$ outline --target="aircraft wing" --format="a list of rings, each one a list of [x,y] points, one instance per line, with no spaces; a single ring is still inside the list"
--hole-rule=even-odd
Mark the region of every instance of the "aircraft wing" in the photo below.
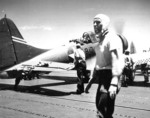
[[[132,54],[130,55],[132,60],[133,61],[135,65],[139,65],[147,63],[150,63],[150,52],[144,52],[142,53],[138,53]]]
[[[72,63],[68,63],[67,65],[67,63],[53,62],[47,62],[45,66],[43,65],[44,66],[39,66],[39,65],[34,67],[33,70],[34,71],[48,72],[57,71],[68,71],[74,69],[74,64]]]
[[[34,64],[22,63],[17,65],[10,68],[6,70],[5,70],[9,75],[9,76],[13,78],[17,77],[18,72],[23,71],[27,72],[31,72],[32,70],[32,72],[45,73],[49,73],[55,71],[68,71],[74,69],[74,65],[75,64],[71,63],[66,64],[68,63],[53,62],[40,61],[40,64],[32,65]]]

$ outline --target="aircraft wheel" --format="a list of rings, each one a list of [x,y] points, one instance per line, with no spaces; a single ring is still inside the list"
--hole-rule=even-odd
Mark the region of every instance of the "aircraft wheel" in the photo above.
[[[135,70],[130,69],[132,70],[130,70],[129,79],[129,84],[131,84],[132,85],[135,78]]]
[[[122,75],[121,78],[121,86],[123,87],[127,87],[128,86],[127,81],[127,76],[126,75]]]

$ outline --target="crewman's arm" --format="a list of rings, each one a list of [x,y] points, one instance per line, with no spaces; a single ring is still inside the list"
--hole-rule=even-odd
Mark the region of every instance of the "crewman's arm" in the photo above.
[[[112,77],[113,75],[111,82],[109,90],[110,96],[112,99],[115,98],[117,92],[119,80],[119,76],[120,76],[122,72],[122,68],[119,66],[121,66],[119,60],[120,62],[119,57],[117,50],[116,49],[111,51],[112,63]]]
[[[76,66],[77,60],[78,55],[76,50],[78,49],[74,48],[73,47],[74,57],[74,62],[73,62]]]
[[[96,78],[96,69],[94,67],[94,69],[91,74],[92,74],[92,76],[90,80],[85,89],[85,93],[89,93],[89,90],[94,82],[95,82]]]

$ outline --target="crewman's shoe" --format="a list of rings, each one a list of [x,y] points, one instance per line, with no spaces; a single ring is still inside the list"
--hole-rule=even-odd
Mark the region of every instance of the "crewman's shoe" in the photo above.
[[[102,114],[98,111],[97,110],[96,118],[103,118]]]
[[[84,91],[77,90],[76,93],[77,94],[82,94]]]

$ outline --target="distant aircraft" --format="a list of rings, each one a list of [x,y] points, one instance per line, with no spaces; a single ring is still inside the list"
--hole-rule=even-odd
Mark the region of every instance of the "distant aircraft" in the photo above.
[[[40,49],[30,45],[25,41],[21,34],[16,26],[13,21],[5,16],[5,17],[0,20],[0,78],[16,78],[16,81],[19,75],[20,77],[20,72],[25,71],[29,73],[31,71],[36,73],[44,72],[61,71],[65,71],[70,70],[74,68],[73,63],[73,48],[75,45],[75,43],[72,43],[77,41],[83,44],[82,47],[85,52],[86,56],[87,68],[89,70],[93,69],[94,65],[94,60],[95,54],[94,47],[95,43],[91,43],[96,40],[95,37],[94,33],[90,32],[86,32],[90,34],[91,42],[89,42],[82,40],[72,40],[66,45],[61,46],[53,49]],[[121,36],[123,35],[118,35],[122,41],[124,50],[128,48],[128,42],[125,37]],[[93,60],[89,59],[93,58]]]

